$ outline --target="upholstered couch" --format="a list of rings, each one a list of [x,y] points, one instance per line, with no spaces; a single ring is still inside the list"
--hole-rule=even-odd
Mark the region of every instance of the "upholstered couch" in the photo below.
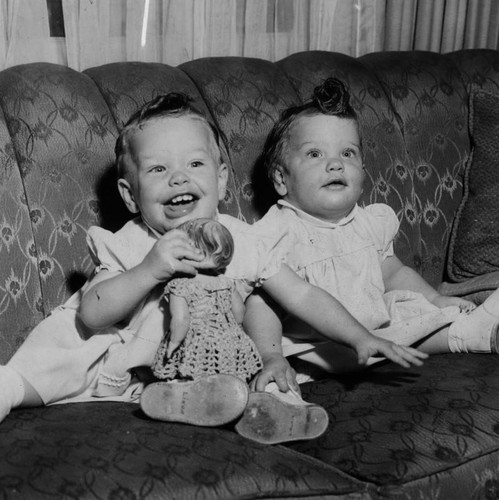
[[[314,86],[328,76],[339,76],[349,84],[362,122],[362,136],[368,173],[363,202],[388,202],[401,218],[401,231],[396,243],[398,255],[446,293],[470,296],[479,302],[498,284],[498,197],[499,123],[498,111],[499,51],[469,50],[443,55],[423,52],[375,53],[357,59],[337,53],[304,52],[274,63],[250,58],[206,58],[173,67],[163,64],[129,62],[106,65],[79,72],[60,66],[42,63],[13,67],[0,72],[0,362],[5,364],[31,329],[84,282],[92,266],[85,247],[85,230],[94,223],[116,230],[128,217],[114,187],[113,150],[119,128],[133,111],[158,94],[174,90],[190,93],[223,131],[232,177],[221,210],[253,222],[273,199],[259,169],[258,156],[266,135],[281,109],[306,99]],[[240,437],[229,424],[224,428],[203,428],[148,420],[137,404],[87,403],[14,410],[0,426],[0,498],[193,499],[315,498],[354,499],[496,499],[499,495],[499,358],[491,354],[433,355],[422,368],[404,369],[388,362],[356,375],[329,377],[302,386],[305,398],[325,406],[331,418],[327,433],[315,440],[267,447]]]

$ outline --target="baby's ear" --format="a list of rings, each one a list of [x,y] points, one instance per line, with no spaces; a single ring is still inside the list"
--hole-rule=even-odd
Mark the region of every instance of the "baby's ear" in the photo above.
[[[288,191],[286,185],[286,181],[283,167],[277,164],[272,173],[272,181],[275,189],[278,194],[282,197],[286,195]]]
[[[222,162],[218,168],[218,197],[219,201],[223,200],[225,198],[227,182],[228,182],[228,168],[226,164]]]
[[[121,196],[127,208],[130,212],[135,214],[139,212],[139,208],[136,203],[134,197],[132,188],[130,184],[127,180],[123,178],[118,178],[118,189]]]

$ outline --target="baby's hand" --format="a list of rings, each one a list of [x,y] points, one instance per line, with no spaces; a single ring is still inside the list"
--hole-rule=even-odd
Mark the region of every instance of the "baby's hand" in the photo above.
[[[383,356],[392,361],[408,369],[412,363],[412,365],[420,366],[424,363],[421,361],[429,357],[427,354],[413,348],[399,345],[384,339],[378,338],[372,334],[372,338],[362,343],[357,349],[358,360],[360,365],[365,365],[370,357],[377,356]]]
[[[251,390],[256,391],[265,391],[265,388],[269,383],[274,381],[282,392],[286,392],[291,388],[299,392],[300,392],[299,386],[296,381],[296,373],[284,356],[280,354],[273,354],[266,357],[263,361],[263,368],[261,372],[257,374],[251,382],[250,385]]]
[[[432,301],[433,304],[441,309],[446,307],[453,306],[458,306],[461,312],[469,313],[477,306],[472,302],[468,300],[458,297],[447,296],[441,295],[437,295]]]
[[[170,280],[174,275],[185,275],[192,276],[197,273],[196,264],[204,259],[204,254],[193,246],[186,233],[180,230],[173,229],[161,236],[143,260],[142,265],[146,267],[151,274],[158,282],[162,282]]]

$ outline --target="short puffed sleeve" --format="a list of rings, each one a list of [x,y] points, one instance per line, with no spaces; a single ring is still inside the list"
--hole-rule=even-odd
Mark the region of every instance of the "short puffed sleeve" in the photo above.
[[[113,272],[122,272],[132,268],[140,263],[156,241],[145,226],[135,219],[122,226],[120,230],[115,233],[97,226],[92,226],[87,233],[87,243],[91,257],[93,261],[97,271],[106,270]]]
[[[394,254],[393,243],[395,237],[399,229],[400,223],[398,218],[393,209],[389,206],[385,204],[373,204],[365,207],[366,219],[366,223],[373,240],[375,241],[376,247],[381,259],[383,260]]]
[[[250,225],[238,220],[221,219],[222,223],[227,227],[233,236],[235,249],[233,258],[227,269],[225,275],[231,279],[238,280],[243,280],[252,286],[260,286],[266,280],[277,273],[286,259],[288,234],[286,230],[270,230],[266,227],[256,224]]]

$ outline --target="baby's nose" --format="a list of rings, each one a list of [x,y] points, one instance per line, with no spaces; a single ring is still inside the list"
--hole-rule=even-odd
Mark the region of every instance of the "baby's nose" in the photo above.
[[[343,161],[339,158],[330,158],[327,163],[327,170],[330,171],[343,170],[344,166],[343,165]]]
[[[189,182],[189,178],[185,171],[180,170],[176,170],[171,174],[170,179],[170,181],[169,181],[171,185],[181,185],[185,183]]]

